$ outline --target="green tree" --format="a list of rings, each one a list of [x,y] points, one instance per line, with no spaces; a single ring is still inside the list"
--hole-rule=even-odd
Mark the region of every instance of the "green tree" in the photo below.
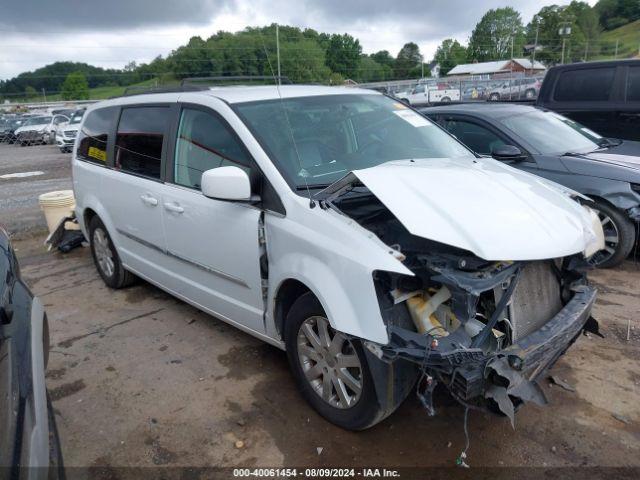
[[[600,29],[596,13],[586,2],[574,1],[570,5],[562,6],[554,5],[543,7],[533,18],[527,27],[527,38],[530,45],[535,41],[537,29],[538,44],[540,51],[536,52],[536,59],[550,65],[560,63],[562,59],[563,39],[564,41],[564,62],[582,61],[592,58],[600,53]],[[562,27],[571,27],[571,35],[561,36],[559,32]]]
[[[336,72],[348,78],[354,75],[359,63],[362,48],[358,40],[346,33],[341,35],[335,34],[330,37],[326,50],[326,65],[334,72]]]
[[[422,61],[422,57],[418,45],[412,42],[409,42],[404,45],[399,52],[394,63],[394,72],[397,79],[405,79],[410,78],[411,73]]]
[[[443,41],[436,51],[434,59],[440,66],[440,71],[441,75],[446,75],[451,69],[457,65],[465,63],[467,60],[467,49],[456,40],[449,38]]]
[[[609,30],[613,29],[631,22],[640,19],[640,2],[637,0],[601,0],[595,5],[594,9],[599,18],[599,22],[604,29]]]
[[[381,50],[371,55],[371,58],[379,64],[387,66],[392,69],[394,68],[394,64],[395,60],[394,59],[387,50]]]
[[[353,78],[354,79],[360,82],[371,82],[388,80],[392,78],[393,74],[391,67],[381,64],[374,60],[373,56],[363,55],[360,59],[356,74]]]
[[[510,6],[505,8],[492,9],[485,13],[472,32],[469,42],[468,51],[468,59],[480,62],[511,58],[512,54],[516,57],[521,56],[525,41],[525,33],[520,14]]]
[[[37,96],[37,91],[32,86],[28,85],[25,89],[25,96],[28,98],[33,98]]]
[[[86,78],[84,74],[80,72],[74,72],[67,75],[61,89],[61,95],[64,100],[84,100],[89,99],[89,86]]]

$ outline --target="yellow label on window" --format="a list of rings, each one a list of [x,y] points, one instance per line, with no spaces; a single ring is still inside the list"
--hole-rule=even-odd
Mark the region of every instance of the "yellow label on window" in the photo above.
[[[95,147],[90,147],[88,150],[88,156],[94,158],[103,162],[106,162],[107,156],[106,150],[102,150]]]

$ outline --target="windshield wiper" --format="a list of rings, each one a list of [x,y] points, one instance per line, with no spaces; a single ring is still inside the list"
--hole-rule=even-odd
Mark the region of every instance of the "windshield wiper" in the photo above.
[[[314,190],[317,189],[322,189],[326,188],[330,185],[328,184],[311,184],[307,185],[299,185],[295,187],[296,191],[304,191],[308,189]]]

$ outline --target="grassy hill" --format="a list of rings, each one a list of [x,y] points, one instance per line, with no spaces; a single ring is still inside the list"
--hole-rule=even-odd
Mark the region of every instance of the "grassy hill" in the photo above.
[[[618,41],[618,58],[630,58],[640,56],[640,19],[610,31],[603,32],[600,38],[601,46],[600,58],[613,58],[615,54],[616,41]]]

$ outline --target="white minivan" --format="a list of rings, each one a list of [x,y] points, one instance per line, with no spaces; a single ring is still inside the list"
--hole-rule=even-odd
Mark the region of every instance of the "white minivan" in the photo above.
[[[391,413],[415,389],[430,412],[433,388],[440,382],[462,404],[498,409],[510,416],[523,401],[546,402],[537,382],[583,330],[598,331],[590,314],[596,292],[586,281],[587,257],[604,244],[598,216],[580,204],[579,194],[490,158],[478,158],[444,130],[399,101],[370,90],[313,86],[212,87],[192,87],[183,91],[125,96],[89,106],[74,146],[73,173],[77,217],[90,245],[97,270],[108,286],[121,289],[138,276],[189,303],[287,352],[293,375],[305,399],[326,419],[347,429],[366,429]]]

